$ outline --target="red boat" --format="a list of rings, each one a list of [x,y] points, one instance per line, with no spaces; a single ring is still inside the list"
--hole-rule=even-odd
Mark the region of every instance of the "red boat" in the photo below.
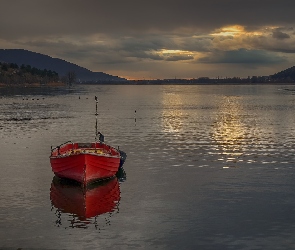
[[[105,179],[115,176],[119,169],[123,164],[126,158],[126,154],[122,151],[104,143],[104,136],[99,132],[97,132],[97,97],[95,97],[96,103],[96,135],[95,142],[89,143],[76,143],[69,141],[51,149],[50,161],[52,169],[56,176],[63,178],[66,178],[74,180],[84,185],[86,185],[94,181]]]
[[[120,166],[121,160],[121,155],[120,151],[102,142],[84,143],[79,143],[67,142],[51,150],[50,162],[51,164],[52,170],[58,177],[71,179],[86,185],[91,182],[98,180],[114,177]]]
[[[79,219],[74,222],[78,225],[82,222],[89,222],[88,219],[105,213],[117,211],[120,198],[119,180],[115,177],[109,180],[92,184],[86,188],[81,187],[80,185],[76,185],[66,180],[54,177],[51,185],[50,192],[50,198],[53,206],[63,213],[68,213],[73,215]]]

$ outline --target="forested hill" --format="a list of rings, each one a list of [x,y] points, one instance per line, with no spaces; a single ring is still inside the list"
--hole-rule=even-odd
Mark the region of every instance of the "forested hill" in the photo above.
[[[277,80],[290,82],[291,81],[295,81],[295,66],[292,67],[277,73],[271,76],[272,79]]]
[[[17,84],[46,84],[55,82],[55,83],[59,81],[60,80],[57,72],[45,69],[43,70],[38,69],[29,65],[24,65],[24,64],[19,67],[17,64],[13,63],[1,63],[0,61],[0,84],[16,85]]]
[[[17,64],[20,68],[21,65],[29,65],[38,69],[44,70],[44,69],[53,71],[58,73],[60,77],[65,76],[70,72],[75,72],[76,80],[85,81],[94,81],[92,82],[101,81],[121,81],[126,79],[121,78],[117,76],[113,76],[102,72],[93,72],[87,69],[61,59],[51,57],[47,55],[42,54],[21,49],[0,49],[0,62],[13,63]]]

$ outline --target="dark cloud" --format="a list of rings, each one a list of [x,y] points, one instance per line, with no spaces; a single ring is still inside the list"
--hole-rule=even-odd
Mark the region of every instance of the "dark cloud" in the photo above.
[[[217,64],[215,63],[232,64],[258,64],[262,65],[269,64],[275,64],[283,62],[287,61],[286,60],[285,58],[275,55],[269,53],[264,51],[254,50],[238,49],[240,50],[225,51],[223,52],[219,51],[215,53],[212,53],[210,56],[201,58],[197,61],[199,62],[208,63],[212,63]]]
[[[61,1],[53,0],[28,0],[24,1],[18,0],[1,1],[0,30],[0,35],[2,38],[9,37],[36,36],[61,34],[74,34],[82,36],[88,34],[106,33],[110,34],[115,33],[120,34],[149,33],[180,31],[186,32],[188,29],[198,32],[203,32],[225,25],[240,24],[246,26],[251,26],[276,25],[281,24],[286,25],[295,23],[295,16],[293,13],[295,6],[295,2],[290,0],[262,0],[258,1],[250,0],[208,0],[204,1],[176,0],[172,1],[166,0],[159,1],[153,0],[148,1],[128,0],[123,1],[115,0],[102,1],[86,0],[65,0]]]
[[[290,35],[281,31],[277,30],[275,30],[272,35],[273,38],[281,40],[283,39],[287,39],[290,38]]]
[[[288,54],[295,54],[295,50],[294,46],[293,46],[289,48],[285,47],[284,49],[284,47],[268,48],[268,51],[271,52],[281,53]]]
[[[208,36],[199,36],[201,37],[195,36],[181,36],[180,34],[180,38],[177,39],[180,41],[176,48],[176,49],[183,50],[191,51],[204,52],[208,52],[212,50],[211,45],[213,38]]]
[[[138,37],[134,36],[136,37],[131,37],[120,39],[120,41],[118,41],[119,46],[119,50],[120,49],[128,51],[132,51],[136,50],[140,51],[153,50],[157,50],[163,48],[163,46],[166,46],[167,42],[163,38],[158,36],[156,37],[145,37],[147,36],[142,37]]]

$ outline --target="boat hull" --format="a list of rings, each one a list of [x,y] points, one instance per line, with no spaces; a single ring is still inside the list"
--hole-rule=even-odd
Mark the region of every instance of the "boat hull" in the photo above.
[[[106,179],[114,176],[118,170],[120,163],[120,157],[110,157],[98,155],[88,154],[79,154],[77,155],[72,155],[64,157],[56,157],[50,158],[51,166],[54,173],[56,176],[64,178],[68,178],[84,184],[87,184],[96,180]]]

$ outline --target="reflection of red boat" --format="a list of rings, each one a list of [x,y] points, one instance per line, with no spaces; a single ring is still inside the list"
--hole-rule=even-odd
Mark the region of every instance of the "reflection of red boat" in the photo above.
[[[69,183],[69,181],[54,177],[51,187],[50,192],[50,198],[54,206],[61,211],[65,213],[69,213],[74,215],[78,217],[80,221],[84,221],[89,218],[109,212],[113,212],[116,208],[120,199],[120,191],[118,179],[115,177],[109,180],[92,184],[85,188],[80,185],[76,185],[73,183]]]
[[[105,179],[111,177],[115,175],[119,168],[121,159],[121,155],[120,151],[102,142],[86,143],[76,143],[68,142],[52,149],[50,159],[52,169],[55,174],[59,177],[72,179],[79,182],[83,184],[87,184],[98,179]]]
[[[123,164],[126,158],[126,154],[122,151],[104,143],[104,136],[99,132],[97,132],[97,97],[95,97],[96,103],[96,140],[92,143],[79,143],[67,142],[51,149],[50,161],[52,169],[56,176],[63,178],[71,179],[86,185],[99,179],[106,179],[114,176]]]

